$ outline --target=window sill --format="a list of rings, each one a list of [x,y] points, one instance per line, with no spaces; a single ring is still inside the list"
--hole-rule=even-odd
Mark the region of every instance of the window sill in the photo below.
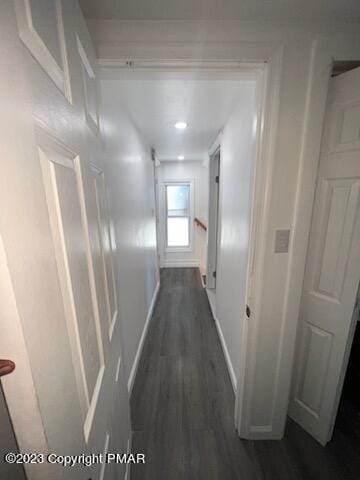
[[[193,250],[192,246],[184,247],[177,247],[173,246],[175,247],[166,247],[165,249],[165,253],[179,253],[188,252],[192,252]]]

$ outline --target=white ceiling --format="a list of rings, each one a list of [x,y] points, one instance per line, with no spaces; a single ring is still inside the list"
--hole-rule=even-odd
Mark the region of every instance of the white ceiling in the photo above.
[[[271,21],[294,20],[307,21],[311,20],[322,21],[360,21],[360,0],[354,0],[151,0],[79,0],[86,18],[97,19],[144,20],[229,20],[248,20]]]
[[[154,146],[159,160],[176,160],[178,155],[184,155],[186,160],[203,160],[207,158],[207,153],[209,148],[237,105],[252,93],[254,86],[254,82],[250,80],[196,80],[170,79],[140,80],[133,79],[129,80],[105,80],[107,89],[113,92],[113,104],[127,111],[138,128],[150,144]],[[176,130],[173,125],[180,120],[188,122],[188,129],[182,131]]]

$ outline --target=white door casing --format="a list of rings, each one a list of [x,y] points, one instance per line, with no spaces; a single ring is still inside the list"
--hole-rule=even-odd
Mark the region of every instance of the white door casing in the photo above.
[[[352,317],[360,275],[360,73],[359,68],[331,79],[324,127],[316,193],[314,204],[300,311],[293,385],[289,411],[290,416],[324,445],[330,440],[338,406],[344,373],[352,340]]]
[[[7,300],[6,315],[2,316],[0,351],[17,364],[15,372],[4,380],[4,391],[20,450],[35,453],[65,455],[127,451],[130,433],[129,406],[121,356],[116,279],[113,257],[115,246],[111,232],[101,157],[102,147],[99,128],[96,69],[92,67],[94,56],[76,3],[65,0],[45,0],[40,3],[28,0],[16,0],[16,13],[11,1],[0,6],[1,29],[7,34],[0,50],[1,91],[6,97],[2,103],[0,153],[4,161],[0,196],[2,205],[1,226],[0,292]],[[46,463],[25,466],[29,480],[75,479],[107,479],[124,478],[125,465],[95,465],[88,467],[81,465],[67,469]]]
[[[210,156],[209,167],[209,197],[208,220],[207,251],[207,277],[206,282],[207,288],[214,289],[216,288],[216,276],[217,262],[218,251],[219,229],[219,180],[218,182],[220,171],[220,150]]]

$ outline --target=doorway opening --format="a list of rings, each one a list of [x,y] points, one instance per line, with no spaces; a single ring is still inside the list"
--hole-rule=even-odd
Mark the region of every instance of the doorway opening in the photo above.
[[[207,271],[206,283],[207,293],[214,318],[216,318],[216,289],[217,267],[217,263],[219,252],[220,215],[219,202],[220,168],[220,162],[221,154],[220,145],[216,145],[216,149],[214,153],[210,154],[209,167],[209,199],[208,230],[207,253]]]
[[[350,334],[353,338],[348,361],[345,373],[344,382],[335,423],[335,428],[351,439],[358,449],[360,445],[360,393],[359,389],[360,381],[360,283],[358,290],[353,313],[352,322],[354,332]]]
[[[136,68],[121,71],[121,76],[111,81],[116,83],[116,91],[123,109],[131,114],[132,119],[138,130],[153,148],[154,156],[157,207],[156,211],[157,241],[161,268],[197,268],[206,278],[207,293],[235,395],[242,395],[241,387],[237,389],[237,380],[242,362],[239,353],[243,352],[245,312],[249,291],[248,266],[255,254],[255,221],[262,222],[263,185],[267,180],[267,158],[260,144],[265,137],[263,130],[268,65],[263,63],[248,65],[225,64],[180,67]],[[256,197],[259,210],[256,215],[251,208]],[[227,228],[222,228],[223,218]],[[136,158],[128,158],[135,163]]]

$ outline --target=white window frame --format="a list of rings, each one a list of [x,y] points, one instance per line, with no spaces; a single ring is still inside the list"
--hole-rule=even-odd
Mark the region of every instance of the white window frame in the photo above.
[[[164,207],[163,214],[163,236],[165,245],[165,253],[184,252],[192,252],[194,243],[194,179],[180,179],[176,180],[163,180],[163,203]],[[182,185],[189,185],[189,245],[184,247],[180,246],[168,246],[167,237],[167,186],[179,186]]]

